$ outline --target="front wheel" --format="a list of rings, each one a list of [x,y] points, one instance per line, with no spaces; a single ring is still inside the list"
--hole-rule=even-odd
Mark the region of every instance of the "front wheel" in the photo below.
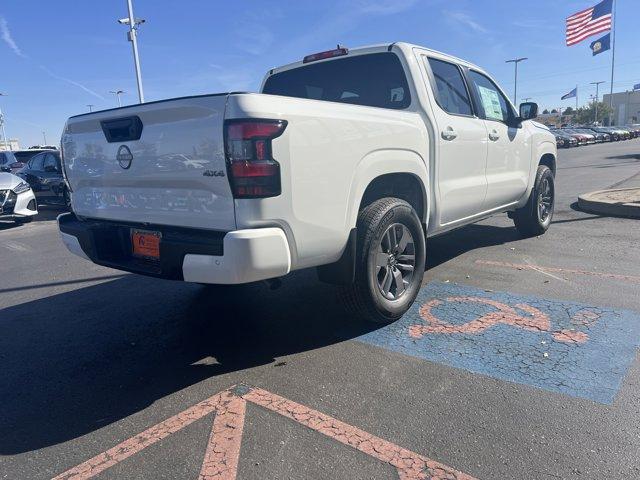
[[[528,201],[523,207],[515,211],[513,215],[514,224],[518,231],[525,237],[535,236],[544,234],[550,226],[554,211],[555,195],[555,186],[553,173],[546,165],[539,165],[537,171],[534,186],[532,190]]]
[[[343,300],[348,308],[359,318],[370,322],[382,324],[393,322],[402,316],[414,302],[421,284],[425,268],[425,238],[421,223],[414,209],[406,201],[396,198],[383,198],[372,203],[359,213],[357,225],[357,244],[355,282],[342,291]]]

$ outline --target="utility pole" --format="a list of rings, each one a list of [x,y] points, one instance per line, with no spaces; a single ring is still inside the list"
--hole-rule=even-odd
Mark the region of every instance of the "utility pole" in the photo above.
[[[45,131],[42,131],[43,139],[44,142],[43,145],[47,145],[46,135]]]
[[[521,63],[519,62],[529,59],[526,57],[523,57],[519,58],[511,59],[504,62],[507,63],[514,63],[515,65],[515,72],[514,91],[514,107],[516,103],[517,105],[517,90],[518,68],[518,63]]]
[[[121,101],[121,94],[126,93],[122,90],[116,90],[112,91],[109,91],[109,93],[116,95],[118,104],[118,108],[122,106]]]
[[[86,105],[89,109],[89,112],[92,112],[92,107],[93,109],[94,104],[88,104]]]
[[[603,81],[600,81],[596,82],[591,82],[589,83],[596,86],[595,107],[595,118],[594,123],[597,123],[598,119],[598,111],[599,91],[599,85],[606,82]]]
[[[4,128],[5,123],[4,116],[0,107],[0,127],[1,127],[5,151],[9,150],[9,148],[5,131],[5,126]],[[6,94],[0,92],[0,96],[6,96]]]
[[[134,63],[139,99],[139,103],[144,103],[144,97],[141,74],[140,64],[137,41],[137,30],[140,24],[145,23],[145,19],[135,18],[133,13],[132,0],[127,0],[128,10],[128,16],[129,17],[117,20],[121,24],[129,26],[129,30],[127,33],[127,38],[132,44]]]

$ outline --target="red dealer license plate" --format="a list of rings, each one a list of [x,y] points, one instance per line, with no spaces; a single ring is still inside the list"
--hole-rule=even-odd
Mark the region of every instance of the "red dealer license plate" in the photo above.
[[[158,260],[160,256],[160,247],[161,233],[156,231],[151,231],[131,229],[132,253],[134,256],[139,257]]]

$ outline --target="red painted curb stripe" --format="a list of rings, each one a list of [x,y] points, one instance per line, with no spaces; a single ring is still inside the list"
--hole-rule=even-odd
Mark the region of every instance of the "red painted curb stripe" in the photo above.
[[[227,391],[215,395],[160,423],[154,426],[77,466],[56,476],[53,480],[86,480],[96,475],[174,433],[217,409],[223,402],[228,401]]]
[[[215,418],[198,480],[236,480],[247,401],[293,420],[326,436],[395,467],[401,480],[476,480],[470,476],[377,437],[322,413],[258,388],[240,387],[248,392],[239,397],[233,387],[209,398],[127,440],[79,465],[55,477],[54,480],[87,480],[209,414],[215,411]]]
[[[574,274],[584,275],[617,280],[627,281],[636,283],[640,283],[640,276],[627,275],[610,273],[589,271],[583,270],[541,266],[535,265],[483,260],[475,260],[476,264],[509,268],[521,270],[537,270],[545,272],[550,272]]]
[[[246,401],[228,392],[223,393],[230,401],[223,406],[217,409],[201,470],[198,480],[234,480],[237,474],[246,408]]]
[[[303,425],[379,460],[390,464],[396,468],[401,479],[406,480],[428,479],[437,480],[451,479],[460,480],[474,480],[470,476],[396,445],[313,409],[258,388],[254,388],[249,393],[242,395],[244,399],[295,421]]]

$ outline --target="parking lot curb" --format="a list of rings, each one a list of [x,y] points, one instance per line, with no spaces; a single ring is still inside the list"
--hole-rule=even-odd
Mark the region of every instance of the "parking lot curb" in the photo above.
[[[634,218],[640,219],[640,188],[624,188],[620,189],[615,189],[595,191],[578,196],[578,205],[580,209],[587,212],[601,215]]]

